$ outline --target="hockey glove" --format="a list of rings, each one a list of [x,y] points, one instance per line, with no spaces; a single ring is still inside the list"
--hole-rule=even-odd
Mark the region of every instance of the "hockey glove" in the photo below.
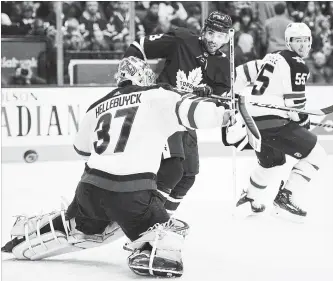
[[[197,95],[199,97],[211,97],[211,95],[213,92],[212,88],[210,86],[207,85],[205,86],[194,87],[193,90],[193,94]]]
[[[246,127],[243,121],[241,116],[237,113],[235,118],[236,122],[232,125],[227,126],[222,128],[222,141],[225,146],[235,146],[237,149],[237,151],[241,151],[245,149],[252,149],[251,145],[248,142],[248,137]]]
[[[300,121],[296,122],[302,127],[303,127],[308,130],[310,129],[310,118],[308,114],[299,114]]]

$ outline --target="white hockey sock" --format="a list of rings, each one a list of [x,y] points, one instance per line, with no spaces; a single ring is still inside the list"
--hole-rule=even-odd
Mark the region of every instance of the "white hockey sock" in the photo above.
[[[306,158],[302,159],[295,164],[291,172],[287,182],[285,188],[289,190],[293,193],[293,197],[298,197],[305,193],[305,188],[311,180],[322,165],[325,160],[326,153],[322,147],[317,143],[311,152]]]
[[[270,185],[278,186],[280,179],[281,181],[281,175],[280,169],[281,171],[281,166],[277,166],[270,168],[265,168],[261,166],[258,166],[251,174],[249,182],[248,191],[248,197],[255,200],[257,202],[263,203],[265,201],[267,193],[267,187]]]

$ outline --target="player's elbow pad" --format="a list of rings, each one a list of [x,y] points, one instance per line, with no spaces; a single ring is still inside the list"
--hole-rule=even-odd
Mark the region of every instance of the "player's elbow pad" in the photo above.
[[[90,152],[86,152],[82,150],[81,150],[74,145],[73,144],[74,149],[76,152],[78,154],[85,160],[87,161],[89,158],[91,154]]]
[[[192,129],[202,129],[220,127],[223,125],[223,122],[225,110],[223,106],[217,107],[215,103],[208,101],[204,98],[199,98],[195,99],[186,99],[182,101],[179,107],[178,115],[181,122],[185,127]]]
[[[144,54],[139,42],[135,41],[128,47],[124,55],[124,57],[128,57],[133,56],[143,60],[145,60]]]

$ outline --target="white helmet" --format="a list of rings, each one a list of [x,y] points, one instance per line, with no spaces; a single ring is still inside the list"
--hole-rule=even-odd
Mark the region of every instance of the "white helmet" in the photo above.
[[[291,38],[298,37],[309,37],[309,44],[307,47],[307,52],[304,53],[308,54],[311,48],[312,42],[312,36],[310,28],[304,23],[289,23],[285,31],[285,41],[286,45],[289,50],[294,51],[290,46]]]
[[[152,69],[150,68],[149,64],[142,60],[133,56],[131,56],[121,60],[118,67],[117,78],[116,78],[118,87],[123,81],[131,81],[133,85],[144,86],[149,86],[155,84],[156,76]]]

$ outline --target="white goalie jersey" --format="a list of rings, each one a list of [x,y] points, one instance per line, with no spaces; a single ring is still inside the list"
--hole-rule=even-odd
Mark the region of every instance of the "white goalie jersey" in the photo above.
[[[148,87],[130,86],[116,89],[90,106],[81,124],[74,143],[75,150],[81,155],[89,157],[87,164],[91,168],[116,175],[129,175],[148,172],[157,173],[160,164],[163,147],[168,137],[177,131],[184,131],[185,127],[192,129],[221,127],[225,111],[223,107],[217,107],[215,103],[206,98],[200,98],[191,94],[183,96],[171,90],[167,83]]]
[[[251,92],[250,100],[254,102],[291,107],[301,109],[305,107],[306,100],[305,93],[305,85],[309,75],[309,70],[302,58],[294,52],[287,50],[265,55],[264,60],[252,61],[247,63],[236,68],[235,92],[242,92],[247,84],[254,83]],[[286,124],[286,120],[290,118],[287,112],[275,109],[258,107],[249,105],[248,110],[260,128],[273,127]]]

